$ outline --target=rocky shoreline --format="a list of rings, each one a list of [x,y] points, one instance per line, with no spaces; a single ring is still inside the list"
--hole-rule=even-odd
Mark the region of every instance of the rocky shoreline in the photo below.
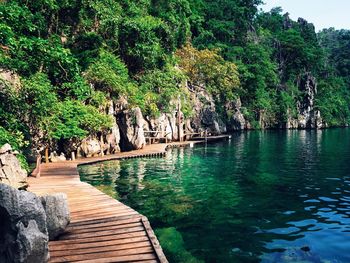
[[[1,172],[0,184],[0,262],[5,263],[15,262],[26,263],[34,263],[47,262],[49,258],[48,242],[55,239],[64,232],[70,221],[70,216],[67,202],[67,198],[65,194],[59,194],[44,196],[40,197],[24,190],[28,186],[27,179],[27,172],[22,169],[16,155],[9,144],[5,144],[0,150],[0,174]]]

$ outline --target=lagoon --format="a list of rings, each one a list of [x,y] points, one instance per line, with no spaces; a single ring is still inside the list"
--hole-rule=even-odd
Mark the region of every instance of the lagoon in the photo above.
[[[234,133],[229,141],[192,147],[169,149],[165,158],[146,158],[112,161],[79,167],[81,178],[148,217],[170,262],[350,262],[350,129],[330,129],[326,130],[256,131]]]

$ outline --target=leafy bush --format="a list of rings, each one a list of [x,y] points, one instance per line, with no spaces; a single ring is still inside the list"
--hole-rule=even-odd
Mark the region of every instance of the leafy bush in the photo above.
[[[24,155],[21,152],[21,151],[24,147],[28,146],[28,141],[25,141],[24,136],[21,132],[17,131],[12,133],[8,131],[3,127],[0,126],[0,147],[7,143],[11,145],[14,150],[20,151],[20,154],[17,155],[17,157],[21,163],[21,167],[27,171],[29,171],[29,166]]]
[[[198,87],[204,87],[217,98],[224,98],[224,102],[227,100],[231,100],[235,98],[238,92],[240,85],[237,66],[233,63],[225,61],[218,53],[218,51],[213,51],[206,49],[200,51],[194,48],[189,43],[187,45],[177,51],[176,54],[180,68],[182,69],[187,76],[191,84]]]

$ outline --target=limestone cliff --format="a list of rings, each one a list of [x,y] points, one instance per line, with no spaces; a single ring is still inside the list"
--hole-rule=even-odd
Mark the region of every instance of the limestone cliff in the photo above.
[[[289,116],[285,126],[288,129],[307,129],[322,128],[327,126],[322,120],[320,111],[315,109],[315,97],[317,93],[317,83],[315,78],[308,72],[299,78],[297,85],[301,94],[301,96],[297,103],[296,107],[297,111],[297,118],[292,118],[294,117]]]

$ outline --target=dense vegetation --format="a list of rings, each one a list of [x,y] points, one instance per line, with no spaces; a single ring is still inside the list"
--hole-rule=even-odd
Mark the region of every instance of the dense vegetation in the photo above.
[[[268,127],[276,127],[287,118],[289,114],[293,115],[300,95],[297,85],[299,77],[309,71],[320,83],[315,105],[329,125],[343,125],[349,122],[350,55],[349,51],[350,31],[329,29],[316,34],[313,25],[300,18],[298,22],[290,20],[279,7],[267,12],[257,10],[262,0],[192,0],[107,0],[63,0],[6,0],[0,2],[0,69],[16,72],[20,77],[19,85],[10,85],[4,80],[0,87],[0,143],[11,142],[17,149],[23,149],[30,144],[39,150],[58,142],[71,144],[94,132],[103,132],[111,126],[111,120],[106,111],[110,99],[126,98],[131,106],[138,105],[146,115],[155,115],[172,110],[172,99],[182,97],[185,115],[192,116],[188,88],[205,87],[214,98],[219,108],[238,97],[242,99],[244,117],[251,123],[253,128],[260,128],[262,115]]]

